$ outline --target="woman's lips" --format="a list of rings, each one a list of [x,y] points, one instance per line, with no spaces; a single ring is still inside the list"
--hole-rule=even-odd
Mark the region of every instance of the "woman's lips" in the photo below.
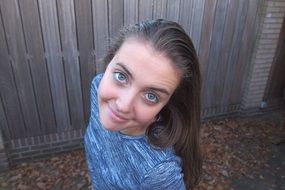
[[[108,103],[108,107],[111,119],[116,123],[126,123],[124,122],[128,121],[128,119],[122,116],[112,109],[112,108]]]

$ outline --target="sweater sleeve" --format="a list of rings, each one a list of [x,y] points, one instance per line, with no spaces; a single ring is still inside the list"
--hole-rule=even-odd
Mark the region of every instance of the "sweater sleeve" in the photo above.
[[[87,162],[88,170],[90,179],[92,183],[92,187],[94,190],[95,180],[93,179],[96,179],[95,173],[95,169],[93,165],[92,159],[89,151],[87,150],[86,149],[85,154]]]
[[[174,190],[172,189],[179,190],[185,190],[185,185],[183,179],[183,175],[180,167],[177,162],[173,161],[168,161],[170,162],[163,162],[156,166],[146,173],[141,183],[140,188],[140,189],[149,190],[158,190],[162,189],[167,190]]]
[[[96,75],[93,79],[91,83],[90,99],[91,105],[91,110],[94,109],[98,109],[97,106],[97,92],[99,85],[100,82],[103,76],[103,74],[99,74],[97,75]]]

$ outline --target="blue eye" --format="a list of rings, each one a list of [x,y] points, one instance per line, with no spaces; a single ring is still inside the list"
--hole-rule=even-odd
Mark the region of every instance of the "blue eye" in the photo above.
[[[123,73],[119,72],[114,72],[114,76],[115,80],[121,83],[126,83],[127,82],[127,78]]]
[[[145,94],[145,98],[150,102],[153,103],[157,103],[159,100],[156,94],[152,93],[153,92],[149,92]]]

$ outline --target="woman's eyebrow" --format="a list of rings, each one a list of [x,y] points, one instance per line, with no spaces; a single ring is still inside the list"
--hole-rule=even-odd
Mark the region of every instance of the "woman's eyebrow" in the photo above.
[[[150,87],[152,88],[148,88],[151,90],[160,92],[165,94],[169,96],[170,94],[166,89],[155,87]]]
[[[123,63],[116,63],[116,65],[120,66],[124,71],[125,72],[130,76],[130,78],[134,79],[133,78],[133,77],[131,73]]]

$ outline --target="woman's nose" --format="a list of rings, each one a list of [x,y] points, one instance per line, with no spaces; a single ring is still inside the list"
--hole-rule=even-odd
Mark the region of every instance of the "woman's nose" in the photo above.
[[[134,101],[136,96],[134,90],[130,89],[131,90],[124,90],[123,92],[119,93],[119,94],[116,100],[116,104],[118,111],[123,113],[127,113],[131,112],[134,106]]]

